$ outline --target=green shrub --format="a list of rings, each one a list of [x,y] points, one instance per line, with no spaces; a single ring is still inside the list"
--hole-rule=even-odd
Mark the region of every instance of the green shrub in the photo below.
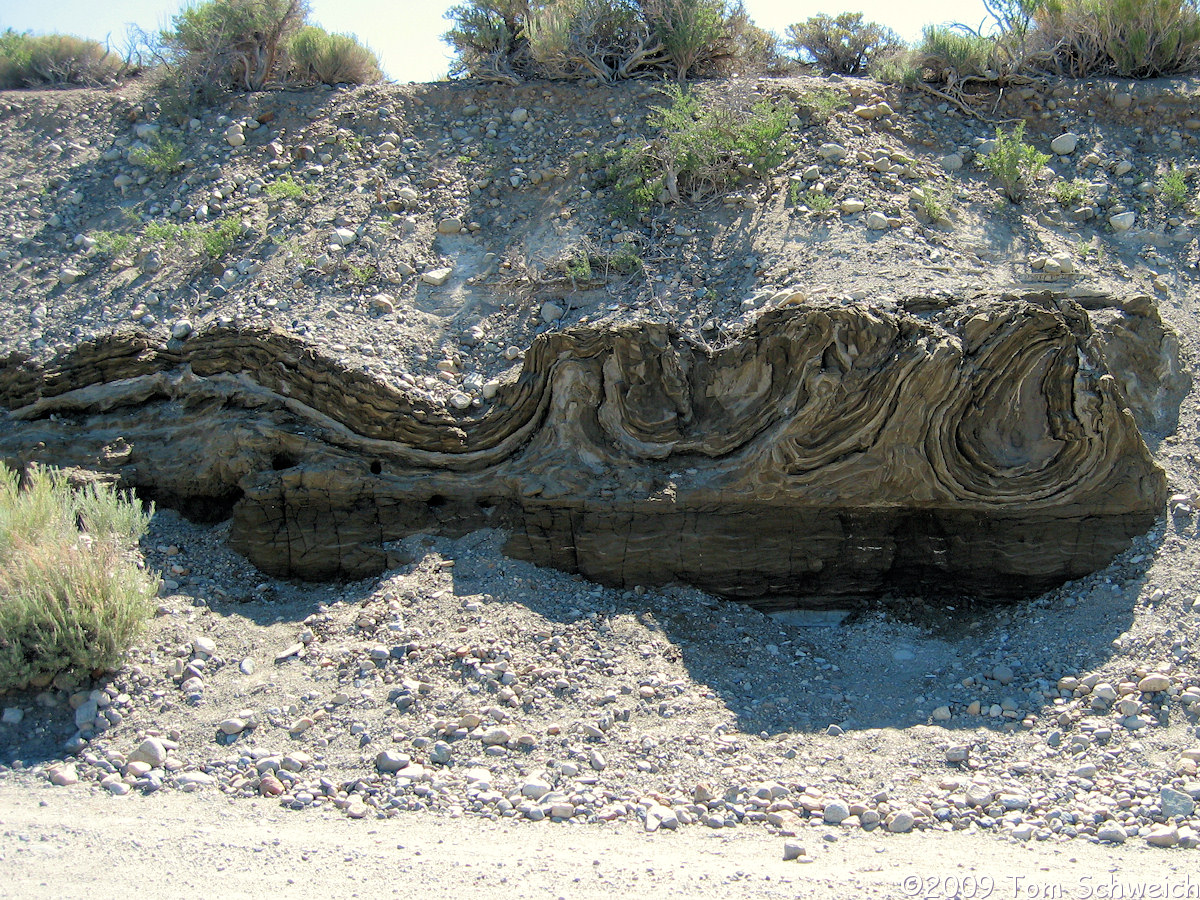
[[[383,79],[377,55],[349,34],[332,34],[317,26],[306,26],[298,31],[289,39],[287,47],[290,64],[290,79],[304,83],[343,84],[371,84]]]
[[[935,223],[948,221],[947,206],[950,191],[940,190],[933,185],[922,183],[916,199],[918,207],[930,221]]]
[[[528,0],[468,0],[447,10],[445,17],[453,24],[443,37],[459,57],[451,72],[465,72],[482,79],[514,84],[531,71],[531,59],[525,30],[531,11]]]
[[[210,227],[196,227],[187,236],[190,243],[202,250],[206,255],[215,260],[223,258],[231,249],[242,233],[242,225],[239,219],[232,216],[226,216]]]
[[[942,26],[926,26],[920,43],[914,53],[915,64],[926,80],[937,82],[954,82],[969,77],[981,77],[990,71],[995,71],[997,40],[954,27]]]
[[[182,154],[182,147],[170,140],[155,135],[149,148],[137,150],[130,154],[130,159],[133,164],[149,169],[161,175],[173,174],[183,169]]]
[[[20,490],[18,474],[0,467],[0,692],[45,684],[62,671],[85,676],[95,671],[115,669],[152,610],[158,581],[138,566],[135,553],[138,540],[144,535],[153,511],[144,512],[136,501],[105,486],[90,485],[74,492],[60,474],[36,467],[30,471],[26,488]]]
[[[846,12],[834,17],[822,14],[809,18],[806,22],[790,25],[787,30],[785,44],[796,52],[802,61],[812,61],[825,72],[852,75],[866,74],[873,63],[885,57],[894,55],[905,49],[904,43],[891,28],[872,22],[864,22],[862,14]]]
[[[1042,153],[1024,141],[1025,122],[1019,122],[1010,135],[998,127],[996,131],[996,147],[992,152],[982,157],[982,164],[989,173],[1000,182],[1007,197],[1014,203],[1020,203],[1050,158],[1049,154]]]
[[[615,188],[627,211],[647,208],[664,193],[670,202],[678,203],[686,196],[693,200],[726,189],[735,179],[748,172],[761,179],[784,160],[791,143],[786,130],[793,111],[789,103],[761,100],[746,108],[731,101],[709,97],[702,103],[697,93],[673,85],[662,90],[670,105],[654,107],[649,123],[660,131],[655,139],[639,147],[626,148],[613,167]]]
[[[1172,165],[1170,169],[1159,176],[1156,182],[1158,195],[1165,209],[1188,209],[1192,203],[1186,180],[1186,175],[1184,171]]]
[[[826,215],[833,211],[833,200],[826,193],[813,190],[808,190],[804,196],[803,201],[805,206],[815,215]]]
[[[706,75],[722,62],[736,55],[737,47],[730,12],[724,0],[642,0],[642,7],[651,32],[673,68],[675,77],[683,82],[694,69]]]
[[[1195,72],[1200,66],[1200,12],[1196,0],[1040,0],[1033,15],[1039,44],[1052,59],[1059,72],[1075,77],[1109,74],[1124,77],[1147,78]]]
[[[129,254],[135,245],[133,237],[124,233],[109,231],[96,231],[90,236],[95,243],[95,249],[101,254],[113,258],[118,258]]]
[[[1071,209],[1079,207],[1083,202],[1087,194],[1088,183],[1080,179],[1069,181],[1058,181],[1050,189],[1050,196],[1063,207]]]
[[[565,79],[595,77],[607,83],[657,72],[683,81],[691,75],[714,75],[731,67],[744,54],[755,53],[760,62],[770,58],[775,41],[750,21],[741,3],[725,0],[467,0],[445,13],[453,26],[442,37],[459,55],[454,70],[487,80],[516,84],[526,77]]]
[[[155,244],[167,244],[177,242],[180,238],[183,231],[182,226],[168,222],[153,221],[146,224],[142,233],[144,239]]]
[[[903,52],[882,58],[872,63],[870,70],[870,77],[881,83],[911,87],[916,85],[921,79],[921,71],[913,62],[913,54],[909,52]]]
[[[260,91],[278,83],[286,74],[286,44],[288,39],[305,24],[308,12],[306,0],[203,0],[183,9],[172,18],[172,26],[160,35],[171,66],[166,88],[179,96],[185,105],[212,102],[226,90]]]
[[[95,41],[60,34],[38,35],[19,33],[10,28],[0,34],[0,89],[10,89],[52,84],[94,85],[113,81],[121,75],[124,67],[122,61]]]
[[[298,200],[307,198],[309,194],[308,187],[298,182],[291,175],[285,175],[265,185],[264,191],[269,198],[278,200],[283,199]]]

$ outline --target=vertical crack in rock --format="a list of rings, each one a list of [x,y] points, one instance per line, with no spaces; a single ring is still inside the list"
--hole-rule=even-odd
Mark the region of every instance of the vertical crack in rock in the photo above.
[[[1023,597],[1102,566],[1156,519],[1165,498],[1165,477],[1150,457],[1134,418],[1169,423],[1182,376],[1168,330],[1143,303],[1093,304],[1101,329],[1073,302],[1045,294],[892,312],[864,304],[815,303],[770,311],[723,349],[703,349],[662,324],[568,330],[539,337],[489,408],[458,414],[341,366],[293,337],[272,331],[218,327],[178,344],[127,334],[90,342],[42,367],[12,357],[0,363],[0,403],[6,410],[0,453],[11,466],[37,462],[97,469],[172,503],[235,495],[231,543],[267,572],[308,578],[359,577],[384,569],[387,543],[416,532],[507,528],[510,554],[622,586],[681,580],[762,606],[818,604],[890,590],[960,592],[991,598]],[[1113,378],[1106,357],[1136,369]]]

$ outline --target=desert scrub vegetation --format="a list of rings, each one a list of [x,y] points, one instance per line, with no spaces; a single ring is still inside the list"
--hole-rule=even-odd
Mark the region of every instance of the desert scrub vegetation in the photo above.
[[[527,78],[577,79],[596,78],[607,83],[629,78],[657,74],[683,81],[691,76],[725,74],[742,59],[756,67],[772,63],[774,39],[753,24],[740,3],[723,0],[467,0],[445,13],[452,26],[442,37],[459,56],[455,70],[481,79],[516,84]]]
[[[654,203],[697,202],[706,196],[724,191],[741,177],[763,179],[785,159],[792,145],[787,130],[794,109],[788,101],[761,99],[748,106],[733,100],[707,97],[702,101],[699,93],[671,84],[662,90],[669,103],[653,107],[648,121],[659,133],[647,142],[626,148],[609,166],[609,177],[618,201],[619,211],[627,215],[648,208]]]
[[[95,41],[62,34],[35,35],[30,33],[19,33],[10,28],[0,34],[0,89],[12,89],[34,87],[41,85],[94,85],[112,82],[120,77],[126,69],[123,60]]]
[[[155,135],[147,148],[135,150],[130,154],[130,160],[133,164],[150,170],[160,175],[167,175],[176,173],[182,170],[183,166],[182,149],[180,145],[168,139]]]
[[[286,174],[266,184],[263,192],[272,200],[299,200],[308,199],[311,190],[305,185],[297,181],[290,175]]]
[[[170,27],[159,34],[155,51],[167,69],[162,84],[168,104],[179,112],[212,103],[228,91],[258,91],[298,84],[323,83],[371,83],[382,79],[376,55],[350,35],[331,34],[308,22],[309,8],[306,0],[206,0],[186,6],[172,18]]]
[[[819,87],[814,89],[805,91],[797,97],[797,105],[814,123],[825,123],[830,119],[840,110],[850,108],[850,101],[848,95],[843,91],[825,87]]]
[[[1051,186],[1049,193],[1052,199],[1065,208],[1078,208],[1086,198],[1089,184],[1081,179],[1075,179],[1070,181],[1062,180]]]
[[[19,474],[0,465],[0,692],[46,686],[60,672],[85,677],[97,671],[115,669],[152,610],[159,580],[140,566],[136,548],[154,510],[145,511],[136,500],[105,485],[91,484],[74,490],[62,474],[38,467],[30,469],[23,483]]]
[[[793,50],[802,62],[812,62],[825,73],[837,73],[845,75],[865,75],[875,65],[904,51],[907,46],[892,29],[874,22],[864,21],[861,13],[846,12],[834,17],[824,13],[811,17],[804,22],[788,26],[784,42],[787,47]]]
[[[1160,174],[1156,181],[1156,191],[1162,206],[1169,210],[1181,209],[1190,210],[1192,199],[1187,185],[1186,174],[1184,170],[1172,165],[1168,170]]]
[[[330,33],[317,26],[309,25],[296,32],[288,41],[289,80],[306,83],[339,84],[366,84],[382,81],[382,73],[377,55],[350,34]]]
[[[1058,72],[1073,77],[1085,77],[1103,74],[1140,78],[1195,72],[1200,64],[1200,11],[1196,0],[1042,0],[1036,4],[1032,14],[1039,46],[1044,47]]]
[[[1024,141],[1025,123],[1020,121],[1010,133],[997,126],[994,150],[981,158],[982,165],[1001,185],[1004,193],[1011,202],[1018,203],[1022,201],[1050,158],[1049,154],[1043,153]]]
[[[233,216],[226,216],[209,225],[189,224],[183,225],[158,220],[147,222],[137,233],[106,231],[92,232],[90,236],[97,253],[115,259],[132,256],[148,249],[168,247],[180,247],[208,257],[212,260],[218,260],[226,256],[243,234],[244,228],[241,220]]]

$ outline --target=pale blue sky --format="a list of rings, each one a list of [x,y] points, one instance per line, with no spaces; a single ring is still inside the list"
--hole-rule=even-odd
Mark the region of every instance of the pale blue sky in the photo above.
[[[428,81],[445,73],[450,61],[448,49],[439,36],[446,30],[445,11],[453,4],[448,0],[310,0],[314,20],[330,31],[353,33],[379,53],[386,73],[396,81]],[[0,29],[10,27],[19,31],[62,32],[103,40],[108,36],[114,49],[122,48],[129,22],[151,31],[164,25],[181,6],[179,0],[0,0]],[[866,18],[889,25],[909,40],[916,38],[925,24],[961,21],[976,26],[987,17],[981,0],[917,0],[908,3],[895,0],[861,0],[857,3],[744,0],[753,21],[763,27],[782,33],[786,26],[819,13],[862,12]]]

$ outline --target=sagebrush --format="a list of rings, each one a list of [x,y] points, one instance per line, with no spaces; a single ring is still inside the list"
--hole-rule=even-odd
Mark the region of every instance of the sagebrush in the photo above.
[[[125,67],[122,60],[95,41],[62,34],[37,35],[17,32],[10,28],[0,34],[0,89],[14,89],[50,85],[97,85],[113,81],[123,74]]]
[[[897,33],[887,27],[874,22],[864,21],[862,14],[846,12],[835,17],[825,14],[819,14],[801,23],[790,25],[787,30],[786,45],[795,51],[802,61],[815,63],[823,72],[849,75],[862,75],[884,59],[902,52],[907,47]]]
[[[60,672],[83,678],[97,671],[115,669],[152,610],[159,580],[141,567],[135,551],[154,510],[143,510],[139,502],[104,485],[90,484],[74,490],[60,473],[39,467],[30,468],[23,485],[20,474],[0,466],[0,692],[47,685]]]
[[[1006,132],[1001,128],[997,127],[994,150],[981,158],[982,166],[1000,182],[1005,195],[1015,204],[1022,201],[1050,158],[1049,154],[1043,153],[1024,141],[1025,123],[1020,121],[1011,132]]]
[[[614,162],[609,174],[626,213],[643,209],[661,200],[668,203],[695,202],[712,193],[723,191],[741,177],[762,179],[783,161],[792,144],[787,131],[794,107],[784,100],[759,100],[748,106],[734,101],[701,95],[673,84],[662,90],[669,103],[654,107],[649,122],[659,133],[647,142],[627,148]]]

